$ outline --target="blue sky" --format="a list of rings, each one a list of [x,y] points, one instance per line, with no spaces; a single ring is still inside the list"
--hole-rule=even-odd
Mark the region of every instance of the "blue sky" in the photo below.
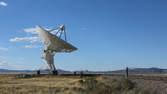
[[[46,28],[53,28],[63,24],[66,24],[67,39],[71,44],[75,45],[78,49],[77,51],[70,53],[57,53],[55,56],[55,64],[56,68],[60,69],[71,70],[98,70],[102,71],[107,70],[113,70],[122,69],[128,66],[132,68],[139,67],[154,67],[167,68],[167,43],[167,11],[167,1],[165,0],[0,0],[0,68],[17,69],[38,69],[44,66],[45,64],[40,57],[41,53],[42,55],[41,47],[25,48],[26,45],[43,45],[39,42],[24,41],[12,42],[8,40],[18,37],[33,37],[38,35],[25,32],[25,28],[26,29],[34,28],[36,24]]]

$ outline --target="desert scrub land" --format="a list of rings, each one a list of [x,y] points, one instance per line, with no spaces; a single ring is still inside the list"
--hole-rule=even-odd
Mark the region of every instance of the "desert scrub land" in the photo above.
[[[106,79],[106,78],[101,76],[95,77],[85,77],[81,78],[78,76],[61,76],[45,75],[38,77],[20,78],[16,78],[16,75],[12,74],[0,74],[0,94],[158,94],[153,92],[151,93],[149,89],[145,89],[137,86],[137,83],[132,81],[128,79]]]

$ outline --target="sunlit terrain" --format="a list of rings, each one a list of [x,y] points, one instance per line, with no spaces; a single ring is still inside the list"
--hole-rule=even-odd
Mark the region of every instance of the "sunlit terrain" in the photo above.
[[[162,88],[166,86],[160,81],[147,79],[138,79],[132,78],[126,79],[120,75],[119,76],[103,75],[95,77],[86,77],[80,78],[80,76],[65,76],[43,75],[31,77],[27,77],[19,78],[18,75],[14,74],[1,74],[0,77],[0,94],[164,94],[161,92],[166,92],[165,89]],[[149,77],[151,77],[150,74]],[[145,87],[145,88],[142,87],[146,86]],[[160,88],[161,90],[161,91],[159,90]]]

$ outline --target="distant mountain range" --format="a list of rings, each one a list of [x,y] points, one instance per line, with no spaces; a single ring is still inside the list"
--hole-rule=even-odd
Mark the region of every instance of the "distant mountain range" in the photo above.
[[[129,73],[140,74],[162,74],[167,73],[167,69],[155,68],[132,68],[134,69],[129,69]],[[4,69],[0,69],[0,73],[34,73],[38,70],[12,70]],[[103,74],[118,73],[125,73],[125,70],[118,70],[114,71],[88,71],[84,73],[98,73]],[[74,73],[70,71],[66,71],[64,70],[58,69],[58,72],[61,73]],[[43,73],[47,73],[47,71],[42,70],[41,72]],[[75,72],[79,73],[82,71],[77,71]]]
[[[132,68],[134,69],[131,68],[127,70],[129,71],[127,72],[134,74],[162,74],[167,73],[167,69],[155,68]],[[106,73],[104,74],[113,73],[124,73],[127,71],[125,70],[118,70],[114,71],[110,71],[98,72],[101,73]]]
[[[38,71],[36,70],[14,70],[4,69],[0,69],[0,73],[36,73]],[[61,73],[72,73],[70,71],[66,71],[64,70],[58,69],[58,72]],[[49,72],[45,70],[41,70],[41,73],[47,73]]]

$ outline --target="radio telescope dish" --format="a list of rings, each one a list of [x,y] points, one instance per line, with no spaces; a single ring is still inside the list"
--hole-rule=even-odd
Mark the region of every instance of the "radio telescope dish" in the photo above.
[[[62,52],[71,52],[77,50],[77,48],[72,45],[71,44],[67,42],[66,37],[65,26],[63,25],[61,26],[60,27],[56,29],[48,30],[44,29],[39,26],[36,26],[37,34],[38,32],[40,39],[41,37],[42,43],[43,43],[45,47],[43,51],[43,53],[41,57],[41,58],[45,60],[45,61],[48,66],[49,70],[54,71],[55,73],[56,69],[54,65],[54,57],[55,53]],[[61,37],[64,32],[64,39],[65,37],[64,41]]]
[[[65,37],[65,40],[61,39],[61,35],[57,36],[59,35],[54,35],[50,32],[38,26],[36,26],[37,32],[42,40],[43,43],[49,51],[50,50],[57,52],[71,52],[75,50],[77,50],[77,48],[72,45],[68,43],[67,42]],[[60,30],[61,34],[66,31],[61,31]],[[64,29],[64,26],[63,27]]]

